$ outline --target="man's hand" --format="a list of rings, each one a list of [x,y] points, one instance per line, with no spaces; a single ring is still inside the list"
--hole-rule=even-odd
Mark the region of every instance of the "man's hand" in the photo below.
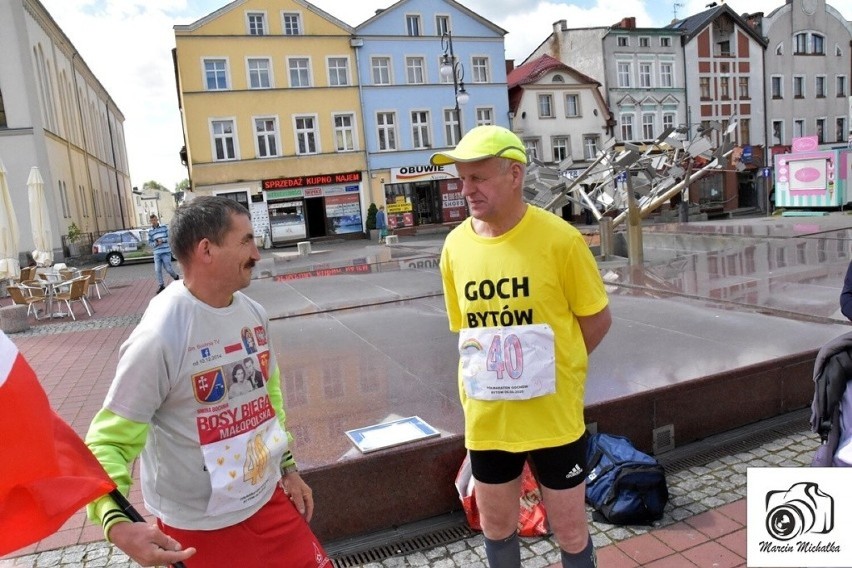
[[[282,486],[285,492],[301,514],[309,523],[312,517],[314,506],[312,491],[297,472],[293,472],[284,475],[282,479]]]
[[[156,525],[139,522],[120,522],[111,527],[108,537],[111,542],[141,566],[166,566],[186,560],[196,553],[196,549],[190,548],[183,549],[180,543],[162,532]]]

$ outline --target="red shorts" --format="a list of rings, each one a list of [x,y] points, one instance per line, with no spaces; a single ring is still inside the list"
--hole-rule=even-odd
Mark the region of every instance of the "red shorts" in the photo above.
[[[158,520],[158,525],[162,531],[177,540],[184,548],[193,547],[198,551],[184,563],[187,568],[279,567],[284,568],[331,568],[332,564],[310,527],[279,485],[269,502],[251,517],[238,524],[216,530],[187,530],[171,527]]]

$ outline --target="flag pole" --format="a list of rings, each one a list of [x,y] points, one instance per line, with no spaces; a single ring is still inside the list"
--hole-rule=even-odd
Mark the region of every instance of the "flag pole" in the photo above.
[[[134,522],[145,522],[145,520],[142,516],[131,504],[124,496],[121,491],[116,488],[109,493],[110,496],[127,516]],[[173,564],[174,568],[185,568],[185,565],[180,561]]]

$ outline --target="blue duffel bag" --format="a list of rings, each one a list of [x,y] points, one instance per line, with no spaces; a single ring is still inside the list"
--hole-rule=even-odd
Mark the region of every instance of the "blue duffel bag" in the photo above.
[[[661,518],[668,499],[668,492],[664,469],[655,458],[636,449],[626,437],[598,433],[589,436],[587,454],[586,501],[594,510],[593,519],[618,525],[632,525],[649,524]]]

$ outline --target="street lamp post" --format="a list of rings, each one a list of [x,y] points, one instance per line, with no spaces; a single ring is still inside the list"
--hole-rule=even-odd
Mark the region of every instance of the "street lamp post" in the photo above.
[[[440,72],[444,79],[448,79],[452,76],[454,91],[454,98],[455,102],[454,111],[456,123],[457,135],[456,144],[461,139],[462,133],[460,110],[460,105],[464,105],[469,101],[469,96],[464,85],[464,68],[462,64],[456,60],[453,49],[453,45],[451,32],[447,31],[441,35],[441,43],[443,51]]]

